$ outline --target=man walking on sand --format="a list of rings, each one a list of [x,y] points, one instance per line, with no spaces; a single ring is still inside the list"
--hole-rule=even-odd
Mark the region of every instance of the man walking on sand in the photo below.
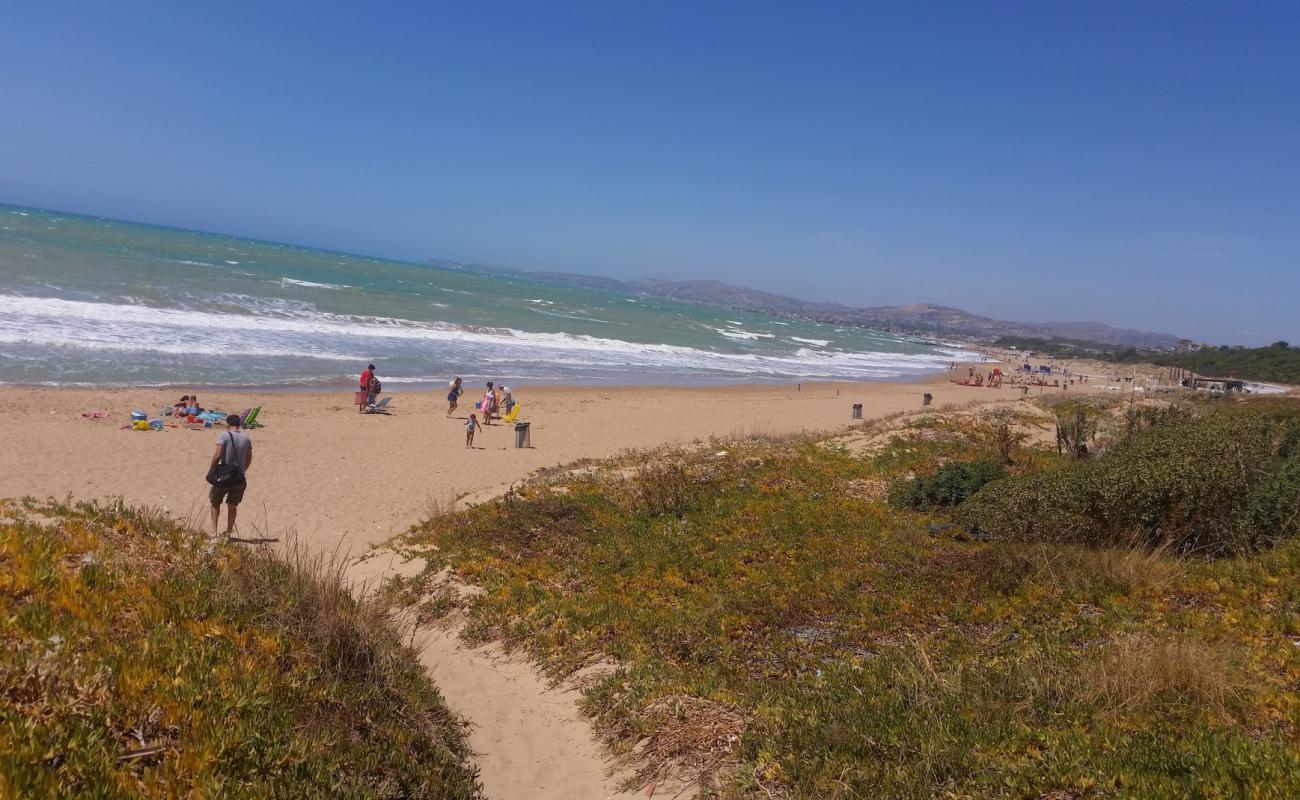
[[[241,469],[238,482],[225,486],[212,485],[210,492],[211,514],[211,535],[215,538],[217,534],[221,505],[224,500],[228,508],[226,535],[230,536],[236,528],[237,508],[243,498],[247,485],[245,475],[254,460],[251,438],[241,430],[241,418],[236,414],[231,414],[227,419],[228,430],[219,437],[209,465],[209,472],[219,464],[236,465]]]

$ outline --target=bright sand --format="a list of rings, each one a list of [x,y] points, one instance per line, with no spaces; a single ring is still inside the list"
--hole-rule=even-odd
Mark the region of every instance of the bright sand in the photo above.
[[[953,385],[947,372],[919,383],[819,384],[709,388],[588,388],[516,387],[523,418],[531,423],[533,449],[514,449],[514,432],[498,425],[479,431],[473,452],[464,448],[464,416],[476,397],[470,388],[455,419],[446,419],[443,392],[399,392],[393,397],[393,415],[361,415],[351,403],[351,393],[199,391],[204,406],[236,411],[260,403],[265,427],[252,431],[255,457],[240,518],[241,535],[285,537],[292,531],[309,546],[356,556],[426,516],[434,502],[444,505],[458,496],[489,497],[540,468],[613,455],[625,449],[702,442],[713,436],[832,431],[851,425],[851,404],[862,403],[864,419],[922,407],[922,393],[932,392],[935,406],[1020,397],[1018,386],[994,390]],[[121,429],[133,408],[154,412],[184,392],[153,389],[52,389],[0,387],[0,497],[120,497],[206,525],[208,487],[202,478],[221,429],[142,432]],[[616,796],[601,750],[578,711],[575,691],[551,688],[530,664],[491,647],[468,650],[446,631],[431,632],[420,655],[451,707],[475,723],[469,737],[490,798],[603,798]],[[353,569],[354,577],[374,579],[402,566],[383,551]],[[109,420],[83,419],[82,411],[110,410]]]
[[[524,420],[531,422],[532,449],[514,449],[514,432],[499,424],[479,429],[473,451],[464,449],[465,417],[479,394],[468,388],[455,418],[447,419],[444,392],[396,392],[388,415],[358,414],[348,390],[325,393],[212,390],[198,393],[204,407],[238,411],[261,403],[264,427],[251,431],[255,454],[239,519],[241,533],[283,537],[292,532],[311,546],[354,555],[399,533],[428,514],[431,507],[465,495],[486,497],[542,468],[613,455],[625,449],[704,441],[710,437],[836,430],[851,424],[851,404],[862,403],[866,419],[921,407],[922,392],[932,392],[935,405],[1019,396],[1019,389],[970,388],[950,384],[947,373],[923,383],[818,384],[705,388],[515,387]],[[162,432],[121,430],[133,408],[153,413],[185,392],[154,389],[60,389],[0,387],[0,442],[0,497],[101,498],[115,496],[206,525],[208,485],[202,480],[222,426],[206,429],[169,428]],[[109,410],[111,419],[93,420],[80,416],[88,410]]]

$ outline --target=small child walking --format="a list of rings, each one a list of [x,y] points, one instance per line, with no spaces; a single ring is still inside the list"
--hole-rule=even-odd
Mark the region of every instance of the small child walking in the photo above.
[[[472,450],[475,433],[479,425],[476,415],[471,412],[466,425],[466,448]]]

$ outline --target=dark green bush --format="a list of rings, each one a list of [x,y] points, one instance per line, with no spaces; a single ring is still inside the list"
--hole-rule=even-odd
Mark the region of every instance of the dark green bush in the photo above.
[[[1005,477],[1006,473],[1001,464],[987,461],[972,462],[955,462],[943,465],[934,473],[896,482],[890,487],[889,500],[895,507],[907,509],[927,509],[956,506],[975,493],[986,484]]]
[[[1290,443],[1294,421],[1245,406],[1222,409],[1206,416],[1175,421],[1140,432],[1099,460],[1073,464],[1054,472],[1004,480],[986,487],[962,507],[962,521],[1001,538],[1035,541],[1071,541],[1095,545],[1170,547],[1180,552],[1238,553],[1269,545],[1300,530],[1300,464]]]

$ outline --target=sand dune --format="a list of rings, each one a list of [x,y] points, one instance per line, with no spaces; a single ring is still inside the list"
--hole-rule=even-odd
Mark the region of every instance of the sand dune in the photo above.
[[[464,412],[448,420],[440,392],[397,393],[391,415],[360,415],[350,404],[350,392],[199,392],[205,406],[239,410],[261,402],[266,427],[253,431],[255,458],[240,524],[242,536],[292,537],[356,561],[351,576],[373,584],[389,571],[405,567],[387,551],[366,552],[427,514],[434,505],[489,497],[538,469],[643,448],[744,434],[831,431],[851,426],[851,405],[862,402],[866,419],[921,407],[921,394],[931,391],[937,405],[1019,397],[1019,388],[992,390],[954,386],[946,373],[926,382],[706,388],[517,388],[532,428],[533,449],[514,449],[512,432],[500,425],[481,431],[474,451],[464,449]],[[219,431],[176,428],[147,433],[120,429],[132,408],[157,410],[181,391],[0,388],[6,414],[0,418],[0,496],[99,498],[117,496],[204,524],[207,487],[202,477]],[[581,800],[644,795],[617,793],[602,751],[577,709],[575,692],[551,686],[528,662],[494,647],[465,648],[451,632],[437,631],[425,637],[420,656],[453,709],[475,723],[469,736],[489,797]],[[111,420],[85,419],[81,411],[110,410]]]

